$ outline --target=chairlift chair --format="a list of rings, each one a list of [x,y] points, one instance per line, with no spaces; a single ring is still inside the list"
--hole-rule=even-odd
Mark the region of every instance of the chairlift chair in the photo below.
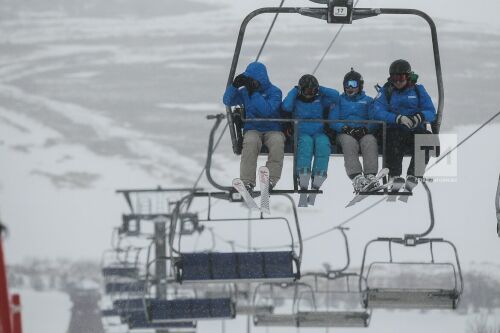
[[[271,306],[276,310],[272,313],[256,313],[253,317],[254,326],[271,327],[300,327],[299,319],[296,312],[297,301],[301,289],[312,289],[311,285],[301,282],[287,283],[283,284],[277,283],[270,283],[268,282],[259,284],[255,289],[254,293],[253,302],[254,306],[263,306],[261,305]],[[274,290],[279,290],[280,297],[284,297],[290,304],[286,313],[278,312],[278,308],[276,301],[278,295]],[[266,286],[269,290],[269,295],[265,294],[262,290]],[[291,296],[286,294],[290,292],[291,289],[293,293]]]
[[[128,312],[124,314],[123,321],[128,325],[129,329],[171,329],[169,328],[178,329],[191,329],[196,328],[197,324],[195,321],[186,321],[170,322],[156,323],[148,321],[146,314],[142,311],[134,311],[132,312]]]
[[[432,129],[435,134],[439,133],[443,111],[444,101],[444,94],[438,42],[436,27],[432,19],[425,13],[421,11],[413,9],[371,8],[353,8],[353,1],[339,0],[311,0],[314,2],[328,6],[315,8],[309,7],[270,7],[257,9],[246,16],[241,25],[232,60],[227,82],[227,86],[231,85],[235,76],[247,25],[254,18],[259,15],[267,13],[284,14],[298,14],[318,19],[324,20],[328,23],[339,24],[352,24],[352,21],[382,15],[414,15],[422,18],[426,21],[430,28],[433,50],[433,54],[436,74],[438,93],[438,104],[436,121],[432,125]],[[260,122],[292,122],[294,127],[294,139],[287,153],[292,153],[296,151],[298,127],[299,122],[345,122],[341,120],[318,120],[278,119],[245,119],[242,107],[231,108],[226,106],[226,116],[229,127],[233,151],[237,155],[241,154],[242,141],[243,137],[243,125],[245,121]],[[382,140],[381,149],[383,161],[385,158],[386,132],[385,123],[382,123]],[[294,157],[294,193],[298,190],[295,167],[296,160]]]
[[[377,238],[367,243],[364,252],[359,282],[359,286],[363,294],[363,306],[371,308],[394,308],[417,309],[456,309],[463,291],[463,279],[457,251],[454,244],[441,238],[416,238],[408,236],[404,238]],[[452,282],[449,286],[441,286],[437,287],[434,285],[423,287],[407,286],[403,287],[389,286],[373,286],[369,275],[378,267],[383,267],[387,269],[387,276],[391,276],[391,272],[398,268],[408,270],[419,265],[428,269],[446,269],[449,277]],[[405,247],[420,247],[423,245],[429,245],[430,255],[430,261],[394,261],[392,250],[393,245],[399,245]],[[389,252],[389,260],[383,261],[375,261],[367,265],[366,261],[366,257],[369,246],[375,242],[380,243],[387,243]],[[454,262],[435,262],[433,244],[443,244],[451,247],[454,253]],[[434,281],[431,283],[436,283],[439,281]]]
[[[307,281],[312,278],[314,280],[309,284],[314,287],[299,294],[297,305],[297,320],[299,327],[368,327],[371,317],[371,310],[368,311],[362,307],[362,295],[358,287],[353,289],[351,285],[351,281],[358,281],[360,274],[356,272],[347,272],[350,265],[350,252],[348,240],[346,233],[347,228],[343,227],[338,228],[343,238],[346,251],[346,261],[343,267],[336,269],[332,269],[328,268],[326,272],[316,272],[304,273],[302,281]],[[306,295],[310,295],[312,302],[309,310],[303,310],[303,306]],[[340,290],[332,289],[333,285],[338,282],[343,286]]]
[[[208,217],[206,220],[198,220],[202,222],[233,221],[235,222],[253,220],[265,221],[276,220],[287,224],[291,239],[291,251],[270,251],[238,252],[234,251],[230,252],[185,252],[180,250],[180,242],[182,234],[175,232],[179,219],[179,207],[183,204],[181,199],[173,213],[172,224],[172,229],[170,233],[170,242],[171,253],[178,255],[173,261],[173,265],[177,281],[181,283],[224,283],[272,281],[279,282],[290,282],[300,278],[300,265],[302,253],[302,242],[297,212],[291,196],[285,195],[292,204],[298,238],[299,254],[295,254],[295,243],[290,223],[287,218],[279,217],[240,218],[222,219]],[[178,237],[179,248],[174,247],[175,237]]]
[[[359,279],[359,273],[342,273],[332,276],[322,273],[307,273],[303,275],[306,280],[308,276],[314,277],[313,289],[302,292],[299,296],[297,303],[297,321],[299,327],[315,328],[342,327],[368,327],[371,317],[371,312],[363,308],[361,304],[362,299],[361,294],[358,289],[352,290],[350,286],[350,279]],[[332,290],[328,287],[330,282],[344,280],[346,286],[344,290]],[[304,310],[302,305],[305,298],[304,296],[310,294],[313,301],[311,310]],[[326,289],[321,289],[320,284],[327,285]]]

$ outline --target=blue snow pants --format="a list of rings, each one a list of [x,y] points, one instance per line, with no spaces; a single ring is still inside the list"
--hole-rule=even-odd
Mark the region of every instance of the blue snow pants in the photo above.
[[[312,168],[312,174],[325,173],[327,172],[331,148],[329,139],[325,134],[321,133],[312,136],[307,134],[299,134],[297,152],[297,160],[296,167],[298,172],[303,169],[311,170],[311,163],[314,155],[314,162]]]

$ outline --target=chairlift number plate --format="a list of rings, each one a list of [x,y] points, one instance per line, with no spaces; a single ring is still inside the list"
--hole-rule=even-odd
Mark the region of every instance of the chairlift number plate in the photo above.
[[[346,7],[335,6],[333,10],[333,15],[336,17],[347,17],[348,13],[348,8]]]

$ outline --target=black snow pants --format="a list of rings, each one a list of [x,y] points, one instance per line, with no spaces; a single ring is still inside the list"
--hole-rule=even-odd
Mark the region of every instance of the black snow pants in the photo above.
[[[411,160],[407,171],[407,175],[415,175],[415,134],[431,134],[430,132],[424,129],[417,129],[413,131],[407,131],[397,128],[387,128],[386,145],[386,156],[384,166],[389,169],[389,176],[394,177],[402,175],[402,167],[403,157],[407,154],[411,155]],[[427,165],[429,161],[427,158],[424,163]]]

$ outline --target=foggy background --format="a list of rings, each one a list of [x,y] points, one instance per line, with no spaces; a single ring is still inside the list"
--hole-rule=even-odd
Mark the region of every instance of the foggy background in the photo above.
[[[280,1],[147,1],[119,0],[99,1],[53,0],[49,1],[1,0],[0,5],[0,216],[10,231],[4,243],[9,265],[30,265],[31,260],[47,260],[46,267],[60,260],[98,262],[103,251],[110,246],[111,233],[126,208],[124,200],[113,191],[120,188],[136,188],[192,186],[204,164],[208,134],[213,122],[205,120],[206,115],[223,112],[222,99],[240,23],[247,13],[262,6],[277,6]],[[500,109],[497,80],[500,52],[500,4],[495,1],[480,1],[473,4],[463,1],[377,1],[361,0],[357,7],[387,7],[416,8],[426,12],[436,21],[444,82],[445,104],[441,133],[458,134],[460,141]],[[430,184],[434,196],[437,224],[431,236],[448,238],[457,245],[464,271],[486,273],[500,280],[500,241],[495,232],[494,196],[500,167],[500,126],[498,118],[458,150],[458,182]],[[317,73],[320,84],[340,90],[342,77],[352,66],[364,75],[367,95],[375,96],[373,84],[386,82],[389,63],[396,58],[407,58],[437,104],[437,93],[429,28],[421,18],[382,16],[358,21],[345,28]],[[323,21],[296,15],[281,15],[261,59],[268,67],[270,78],[286,95],[301,75],[312,71],[338,28]],[[397,236],[423,230],[429,222],[425,193],[420,186],[407,205],[383,203],[349,224],[353,267],[359,267],[364,243],[378,236]],[[370,199],[350,209],[343,208],[352,197],[351,184],[346,176],[341,158],[332,158],[324,195],[318,197],[316,207],[299,210],[303,235],[312,235],[340,223],[373,203]],[[64,294],[52,292],[54,310],[41,317],[37,299],[46,295],[27,289],[24,319],[27,332],[64,332],[67,326],[70,303]],[[324,261],[340,267],[344,257],[341,240],[335,233],[305,244],[304,269],[319,269]],[[254,59],[272,19],[272,15],[262,15],[249,24],[238,68],[239,73]],[[238,174],[239,156],[233,156],[227,132],[214,158],[214,177],[225,186]],[[370,330],[376,331],[378,321],[387,331],[399,331],[405,321],[423,325],[419,312],[408,312],[406,319],[375,313]],[[465,332],[465,319],[454,312],[427,317],[430,323],[448,317],[443,327]],[[269,233],[255,231],[253,239],[269,245],[285,242]],[[291,160],[286,157],[283,175],[278,188],[291,187]],[[238,205],[222,203],[218,206],[245,217],[247,212]],[[310,2],[289,0],[284,6],[319,6]],[[271,200],[276,214],[288,212],[278,200]],[[217,332],[215,324],[200,329]],[[203,178],[199,186],[211,189]],[[48,326],[44,331],[39,326],[44,320]],[[325,247],[331,248],[331,254],[324,255]]]

